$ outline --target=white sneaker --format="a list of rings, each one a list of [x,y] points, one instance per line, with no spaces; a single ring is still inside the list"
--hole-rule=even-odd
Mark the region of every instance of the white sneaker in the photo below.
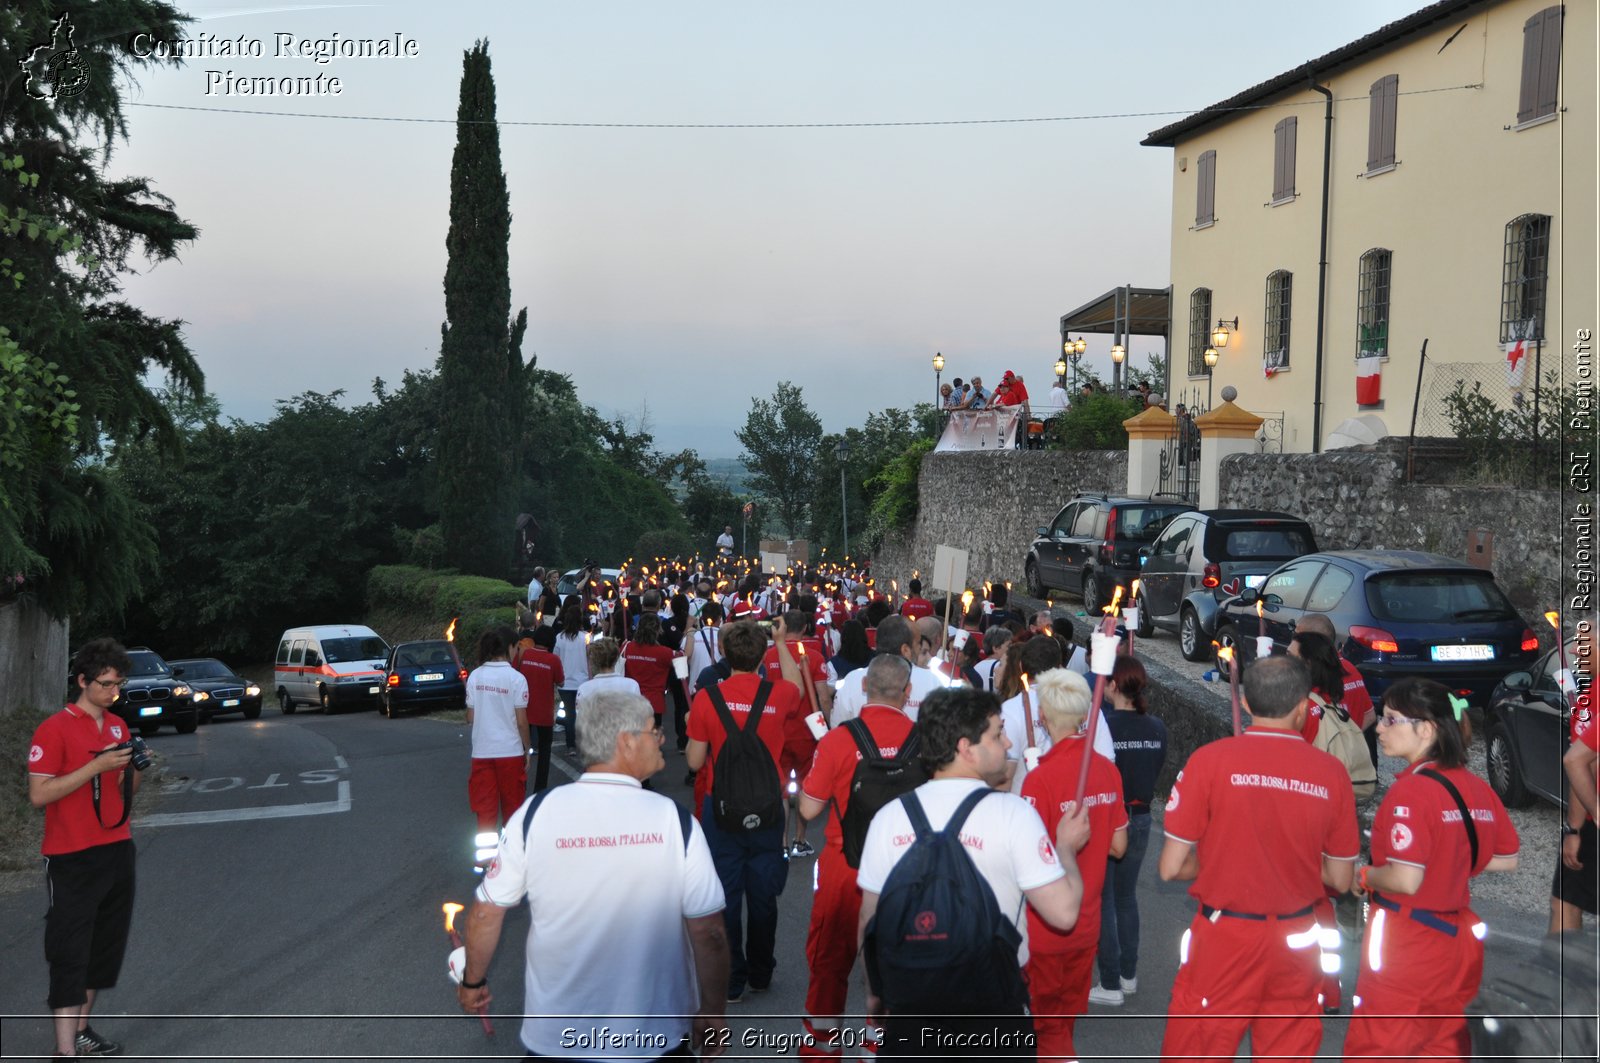
[[[1097,985],[1091,988],[1088,998],[1090,1003],[1119,1007],[1124,1004],[1124,992],[1120,989],[1107,989]]]
[[[1135,976],[1134,978],[1121,978],[1120,981],[1122,992],[1126,995],[1133,995],[1137,993],[1138,989],[1138,980]]]

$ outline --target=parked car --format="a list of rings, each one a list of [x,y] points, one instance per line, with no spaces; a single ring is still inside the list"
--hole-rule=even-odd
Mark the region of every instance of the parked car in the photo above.
[[[559,600],[564,604],[567,597],[577,592],[579,580],[583,577],[584,569],[578,568],[563,573],[559,578],[556,589]],[[616,585],[621,576],[621,570],[616,568],[601,568],[600,573],[600,580]]]
[[[319,704],[325,714],[332,714],[337,708],[352,704],[377,706],[385,677],[382,670],[389,651],[387,643],[370,628],[360,625],[326,625],[288,629],[281,637],[274,664],[274,685],[283,714],[292,714],[300,703]]]
[[[1536,797],[1564,807],[1569,789],[1561,758],[1568,748],[1571,722],[1571,705],[1558,684],[1562,656],[1553,648],[1529,668],[1508,673],[1496,687],[1485,711],[1487,777],[1491,786],[1507,806],[1526,806]],[[1569,662],[1577,648],[1575,639],[1567,644]]]
[[[146,737],[155,734],[163,724],[172,724],[180,735],[192,733],[198,728],[199,716],[190,686],[176,677],[167,662],[157,653],[145,647],[135,647],[127,651],[131,664],[126,677],[126,683],[111,709]]]
[[[1210,658],[1212,650],[1207,632],[1214,630],[1217,604],[1247,587],[1259,587],[1273,570],[1286,561],[1316,551],[1315,536],[1306,521],[1280,512],[1248,510],[1208,510],[1180,514],[1172,519],[1153,544],[1138,551],[1143,563],[1140,578],[1139,636],[1148,638],[1157,628],[1178,631],[1182,655],[1193,662]]]
[[[391,648],[385,664],[385,674],[380,709],[390,720],[406,711],[417,711],[435,708],[459,708],[464,706],[468,671],[462,666],[453,642],[441,639],[400,643]]]
[[[1132,580],[1140,576],[1139,548],[1152,544],[1174,517],[1197,508],[1190,503],[1168,499],[1142,499],[1117,496],[1086,494],[1077,496],[1064,505],[1050,525],[1039,528],[1025,560],[1024,570],[1030,595],[1043,598],[1052,588],[1080,594],[1090,616],[1109,603],[1114,587],[1123,585],[1125,601]]]
[[[215,716],[241,712],[245,719],[254,720],[260,716],[262,707],[262,692],[259,686],[240,677],[222,661],[212,658],[178,660],[168,662],[174,674],[191,687],[201,723],[207,723]]]
[[[1538,639],[1487,571],[1444,556],[1414,551],[1343,551],[1312,554],[1290,561],[1270,574],[1259,589],[1246,588],[1218,605],[1216,642],[1234,648],[1245,665],[1254,659],[1257,628],[1263,625],[1277,652],[1286,650],[1298,619],[1309,612],[1326,614],[1343,644],[1343,653],[1360,671],[1376,706],[1393,680],[1410,675],[1437,680],[1476,706],[1486,706],[1497,683],[1509,672],[1529,669],[1537,656]],[[1219,670],[1226,673],[1228,664],[1218,661]]]

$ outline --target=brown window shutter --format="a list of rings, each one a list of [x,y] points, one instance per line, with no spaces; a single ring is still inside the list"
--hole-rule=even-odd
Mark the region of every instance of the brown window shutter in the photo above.
[[[1563,33],[1564,7],[1556,6],[1545,10],[1538,74],[1535,117],[1555,113],[1557,104],[1560,59]]]
[[[1211,150],[1200,154],[1198,162],[1196,224],[1199,225],[1214,221],[1215,163],[1215,151]]]
[[[1398,80],[1398,75],[1390,75],[1381,80],[1382,91],[1381,138],[1381,151],[1378,166],[1392,166],[1396,160],[1396,131]]]
[[[1297,117],[1289,117],[1280,121],[1275,128],[1275,163],[1273,200],[1291,197],[1295,194],[1295,173],[1297,130]]]
[[[1382,145],[1383,79],[1372,85],[1369,91],[1369,138],[1367,168],[1370,172],[1381,165]]]
[[[1544,40],[1544,24],[1549,11],[1545,10],[1537,13],[1528,19],[1524,27],[1524,42],[1517,123],[1529,121],[1538,116],[1538,93],[1541,65],[1541,56]]]

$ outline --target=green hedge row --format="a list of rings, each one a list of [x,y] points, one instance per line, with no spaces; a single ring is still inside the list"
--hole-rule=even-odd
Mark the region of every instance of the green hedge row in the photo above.
[[[458,618],[455,639],[462,659],[469,667],[476,666],[476,645],[482,632],[495,625],[516,626],[516,603],[525,601],[526,588],[492,578],[464,575],[452,570],[432,570],[414,566],[375,566],[368,574],[368,609],[397,610],[414,616],[436,618],[441,632],[452,618]]]

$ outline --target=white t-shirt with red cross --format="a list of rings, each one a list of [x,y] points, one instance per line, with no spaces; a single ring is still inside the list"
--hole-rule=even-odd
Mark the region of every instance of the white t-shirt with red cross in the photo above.
[[[867,696],[863,686],[867,668],[858,666],[838,682],[829,726],[836,727],[859,715],[861,710],[867,703]],[[911,690],[903,710],[906,716],[913,721],[917,719],[922,701],[933,692],[947,685],[939,675],[930,669],[912,665],[910,679]]]

